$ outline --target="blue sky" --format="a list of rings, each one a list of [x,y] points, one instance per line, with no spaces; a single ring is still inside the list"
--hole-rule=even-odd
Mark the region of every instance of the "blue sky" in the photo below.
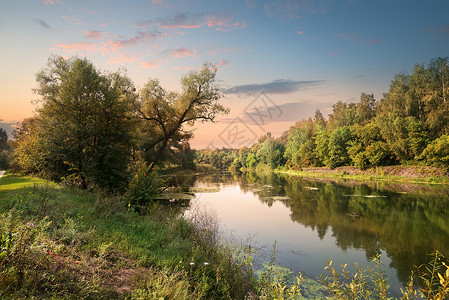
[[[34,106],[31,101],[37,97],[31,91],[35,86],[35,74],[44,67],[50,54],[87,57],[102,71],[112,71],[126,67],[128,76],[141,88],[149,78],[158,78],[163,86],[171,90],[179,90],[179,79],[185,73],[198,69],[206,60],[218,66],[217,78],[224,91],[223,104],[231,108],[231,114],[222,118],[216,125],[195,125],[195,137],[192,143],[195,147],[226,146],[237,147],[252,142],[254,138],[267,131],[279,135],[295,122],[312,115],[318,107],[325,116],[331,112],[331,105],[338,101],[357,101],[362,92],[373,93],[379,101],[394,75],[401,72],[410,72],[415,64],[427,64],[432,58],[449,56],[449,1],[445,0],[369,0],[349,0],[183,1],[161,0],[111,1],[101,0],[34,0],[12,1],[0,0],[0,35],[2,39],[0,73],[0,122],[5,126],[33,115]],[[249,112],[262,111],[263,122],[256,125]],[[242,139],[231,139],[229,131],[244,132]]]

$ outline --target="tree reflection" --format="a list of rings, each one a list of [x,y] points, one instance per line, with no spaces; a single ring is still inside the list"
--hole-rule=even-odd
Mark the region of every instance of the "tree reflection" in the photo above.
[[[251,191],[258,196],[260,201],[270,206],[278,200],[291,210],[290,216],[292,220],[316,231],[321,240],[329,233],[335,238],[337,246],[344,250],[351,248],[364,249],[366,256],[370,258],[384,250],[391,259],[391,266],[397,270],[399,279],[403,282],[407,281],[413,266],[417,266],[427,261],[427,255],[437,249],[445,256],[449,256],[449,190],[438,187],[434,188],[427,186],[403,186],[367,184],[342,183],[315,181],[271,173],[267,175],[261,174],[253,174],[239,177],[240,188],[245,191]]]

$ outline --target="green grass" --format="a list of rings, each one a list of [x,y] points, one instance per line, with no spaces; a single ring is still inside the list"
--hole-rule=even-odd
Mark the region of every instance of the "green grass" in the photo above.
[[[8,171],[0,178],[0,192],[2,191],[6,191],[18,189],[23,187],[27,187],[32,186],[35,184],[45,184],[47,181],[43,179],[32,177],[18,176],[13,174]]]
[[[247,276],[228,248],[218,243],[217,238],[211,239],[207,223],[192,225],[179,216],[179,210],[157,205],[150,206],[145,215],[138,214],[129,206],[126,198],[95,194],[76,189],[63,188],[41,180],[7,174],[0,182],[0,298],[20,299],[29,297],[67,299],[85,298],[94,299],[139,299],[154,298],[177,299],[204,299],[243,298],[245,294],[252,291],[252,279]]]

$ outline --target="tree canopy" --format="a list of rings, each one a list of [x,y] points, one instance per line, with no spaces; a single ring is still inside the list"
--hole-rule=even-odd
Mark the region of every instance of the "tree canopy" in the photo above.
[[[215,83],[216,68],[211,64],[205,63],[200,71],[187,73],[181,80],[182,93],[167,91],[161,87],[157,79],[150,79],[141,91],[137,92],[132,81],[121,71],[111,73],[101,72],[88,59],[75,57],[67,59],[57,56],[51,56],[46,67],[36,75],[37,86],[33,91],[39,96],[36,116],[23,121],[14,132],[15,167],[22,172],[38,174],[58,181],[63,181],[83,187],[94,186],[110,190],[123,190],[129,180],[129,174],[135,164],[144,163],[150,166],[150,170],[158,163],[168,160],[185,168],[192,168],[194,155],[188,142],[193,135],[188,127],[199,121],[215,121],[217,115],[229,112],[218,101],[221,96],[219,88]]]
[[[180,148],[182,143],[191,137],[191,133],[185,126],[191,126],[197,121],[209,121],[214,122],[218,114],[226,114],[230,111],[222,106],[218,101],[221,96],[219,88],[215,83],[215,77],[217,70],[212,64],[205,63],[200,71],[190,73],[181,78],[182,92],[180,93],[164,90],[157,79],[150,79],[134,102],[139,115],[142,120],[142,129],[144,136],[142,146],[145,159],[153,166],[160,162],[164,152],[174,147]]]

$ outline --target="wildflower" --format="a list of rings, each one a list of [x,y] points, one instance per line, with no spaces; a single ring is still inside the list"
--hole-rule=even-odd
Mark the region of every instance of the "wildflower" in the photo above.
[[[29,226],[33,228],[36,227],[35,224],[34,224],[30,222],[25,224],[27,225],[25,226]]]
[[[208,265],[209,263],[208,262],[204,262],[204,265]]]
[[[194,262],[191,262],[190,265],[194,265]]]

